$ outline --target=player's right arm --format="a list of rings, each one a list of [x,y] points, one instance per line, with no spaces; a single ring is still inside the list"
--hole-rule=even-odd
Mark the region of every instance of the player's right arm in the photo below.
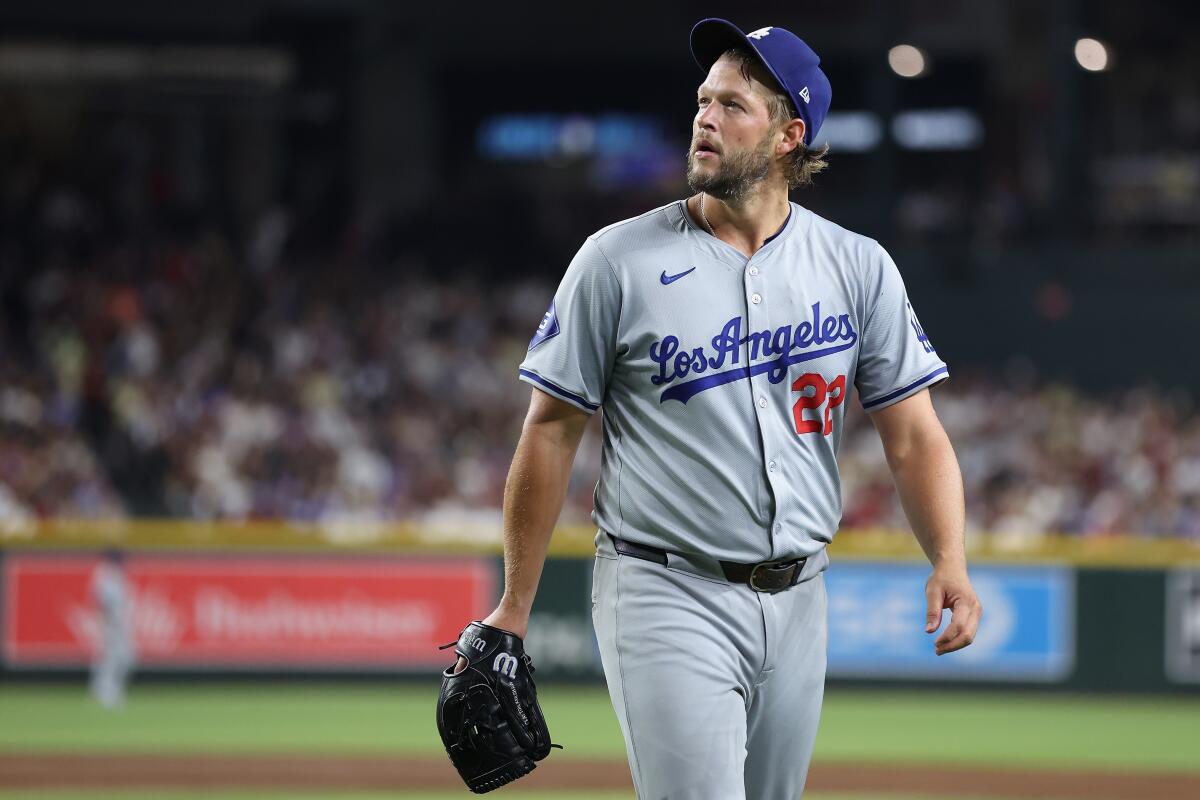
[[[588,419],[600,409],[618,348],[616,344],[621,292],[615,272],[594,238],[588,238],[572,260],[518,370],[519,378],[535,388],[506,483],[503,510],[505,589],[500,605],[484,622],[513,632],[524,638],[552,532],[564,502],[575,455]]]
[[[526,636],[531,608],[543,568],[552,532],[564,503],[574,460],[584,430],[591,415],[572,405],[535,388],[506,481],[503,508],[504,568],[505,579],[504,593],[498,607],[483,621],[487,624],[513,632],[522,638]]]

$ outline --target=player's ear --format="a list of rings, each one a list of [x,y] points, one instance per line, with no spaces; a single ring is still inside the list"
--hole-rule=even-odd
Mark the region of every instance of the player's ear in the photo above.
[[[782,156],[792,152],[803,143],[806,128],[803,120],[799,118],[794,118],[785,123],[781,131],[781,137],[777,149],[777,155]]]

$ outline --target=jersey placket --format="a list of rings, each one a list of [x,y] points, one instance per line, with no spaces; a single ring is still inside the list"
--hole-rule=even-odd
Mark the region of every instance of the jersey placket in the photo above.
[[[781,496],[776,485],[780,472],[778,468],[779,449],[771,437],[771,432],[776,426],[771,424],[773,416],[778,413],[775,404],[778,400],[772,400],[772,387],[768,371],[750,377],[752,396],[762,450],[763,470],[771,496],[771,520],[768,536],[773,558],[775,551],[775,542],[782,529],[777,499]],[[750,342],[750,333],[754,331],[774,330],[769,311],[768,286],[763,271],[756,262],[756,257],[763,252],[764,247],[748,260],[743,270],[743,281],[747,312],[746,317],[746,343],[744,353],[747,366],[751,365],[752,348]]]

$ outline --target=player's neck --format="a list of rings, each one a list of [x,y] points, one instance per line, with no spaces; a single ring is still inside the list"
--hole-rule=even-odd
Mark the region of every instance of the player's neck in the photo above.
[[[740,202],[734,203],[723,201],[708,195],[704,195],[703,216],[700,212],[700,195],[693,199],[695,216],[702,219],[706,218],[716,236],[749,257],[759,250],[769,238],[775,235],[787,220],[790,208],[786,187],[764,187],[760,191],[754,192]]]

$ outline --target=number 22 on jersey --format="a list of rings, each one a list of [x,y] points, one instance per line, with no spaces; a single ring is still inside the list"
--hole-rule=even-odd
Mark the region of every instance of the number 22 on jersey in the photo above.
[[[802,394],[793,406],[793,415],[797,434],[818,433],[828,436],[832,431],[832,409],[842,404],[846,393],[846,382],[845,375],[839,375],[833,380],[827,382],[823,376],[817,373],[804,373],[791,384],[791,390]],[[810,409],[815,412],[816,419],[806,418],[805,411]],[[807,392],[812,388],[812,394]]]

